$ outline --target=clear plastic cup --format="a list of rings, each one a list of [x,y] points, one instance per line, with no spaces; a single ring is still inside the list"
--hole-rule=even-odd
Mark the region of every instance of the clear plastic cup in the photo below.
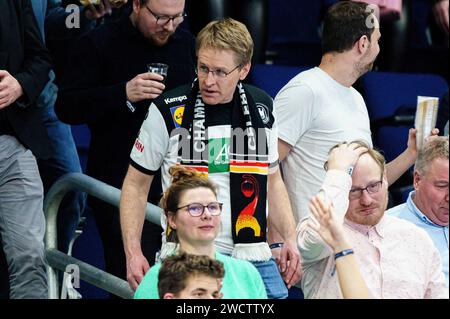
[[[165,79],[166,81],[169,66],[167,64],[161,63],[149,63],[148,65],[147,63],[148,72],[153,73],[159,74],[163,76],[162,84],[163,83],[165,83]]]

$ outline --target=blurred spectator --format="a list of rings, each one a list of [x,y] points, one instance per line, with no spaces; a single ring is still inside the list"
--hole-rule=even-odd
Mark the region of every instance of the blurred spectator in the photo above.
[[[449,81],[448,66],[449,34],[448,36],[448,10],[449,0],[414,0],[405,2],[407,6],[408,18],[408,35],[404,57],[401,63],[402,66],[401,71],[420,73],[433,73],[441,75]]]
[[[411,192],[406,203],[395,207],[387,211],[388,214],[407,220],[426,231],[441,254],[442,266],[443,271],[446,277],[447,288],[449,284],[449,245],[448,241],[449,235],[449,141],[448,137],[437,137],[429,141],[419,152],[418,158],[415,165],[414,178],[414,191]]]
[[[61,177],[66,174],[76,172],[81,173],[80,163],[74,141],[72,135],[70,126],[62,123],[57,118],[53,107],[57,97],[58,88],[54,83],[55,75],[53,71],[49,71],[49,75],[50,81],[48,82],[38,98],[36,103],[38,107],[42,108],[42,120],[45,126],[52,145],[53,151],[49,159],[38,159],[39,172],[43,182],[45,195],[53,184]],[[67,194],[61,203],[57,226],[58,232],[58,249],[64,252],[68,252],[69,244],[74,234],[80,218],[84,210],[86,198],[85,193],[78,191],[74,191]],[[47,11],[47,0],[31,0],[32,7],[43,39],[45,40],[44,29],[44,24]],[[59,27],[65,29],[64,24]]]
[[[432,0],[434,3],[432,8],[434,16],[436,22],[443,32],[448,36],[449,32],[449,0]]]
[[[225,271],[222,290],[224,298],[243,299],[266,299],[267,297],[261,277],[253,265],[248,262],[230,257],[217,252],[214,246],[214,241],[220,232],[221,224],[222,203],[217,202],[217,190],[215,185],[207,178],[196,171],[184,168],[180,166],[170,168],[170,173],[173,178],[171,186],[167,189],[161,202],[165,215],[170,226],[168,233],[172,241],[180,247],[172,246],[175,250],[169,251],[169,255],[178,251],[190,254],[207,256],[222,263]],[[158,298],[158,291],[161,263],[157,263],[146,273],[135,294],[135,298],[139,299],[152,298]],[[138,285],[140,281],[133,281],[133,286]]]
[[[323,197],[327,205],[333,204],[336,221],[344,225],[345,234],[351,243],[363,277],[371,296],[378,299],[427,299],[448,298],[449,294],[442,268],[440,255],[427,233],[410,222],[385,214],[388,197],[384,157],[377,151],[372,149],[365,143],[358,142],[347,144],[341,144],[331,150],[326,166],[327,172],[319,195]],[[335,270],[335,254],[310,225],[310,217],[303,220],[298,227],[298,246],[301,253],[304,272],[302,287],[306,298],[343,298]]]
[[[47,82],[50,69],[50,60],[41,38],[29,0],[6,0],[0,2],[0,203],[0,230],[2,247],[7,260],[10,282],[10,298],[16,299],[31,298],[48,298],[44,259],[44,242],[45,222],[43,212],[43,188],[34,156],[44,159],[50,158],[51,150],[50,144],[42,118],[42,108],[37,107],[36,103],[39,95]]]
[[[126,15],[114,22],[106,23],[90,32],[77,43],[78,49],[74,52],[55,106],[58,117],[64,122],[71,124],[82,124],[87,123],[91,131],[91,140],[88,158],[87,174],[120,189],[129,163],[129,155],[135,139],[152,99],[156,98],[164,91],[185,83],[190,83],[195,77],[195,60],[194,37],[177,26],[184,20],[184,0],[133,0],[133,9],[130,15]],[[126,264],[120,228],[119,213],[117,208],[90,196],[87,204],[92,208],[104,247],[106,271],[122,278],[126,279]],[[145,223],[142,246],[145,256],[154,264],[155,254],[161,246],[161,228],[150,223]],[[153,62],[164,63],[170,65],[164,85],[162,75],[147,72],[147,64]],[[161,183],[155,180],[154,187],[150,193],[150,199],[155,203],[159,200],[161,193]]]
[[[101,0],[99,5],[95,5],[81,6],[79,1],[75,0],[48,0],[48,8],[45,23],[46,44],[51,54],[53,62],[53,68],[56,75],[55,83],[59,85],[61,79],[68,67],[69,57],[78,49],[76,40],[90,31],[100,26],[105,23],[115,21],[124,15],[129,15],[131,11],[131,5],[132,1],[127,1],[123,6],[120,2],[116,5],[110,4],[110,0]]]
[[[225,270],[222,263],[206,256],[193,255],[182,253],[180,254],[167,257],[162,263],[158,276],[158,291],[160,299],[220,299],[222,295],[220,291]]]

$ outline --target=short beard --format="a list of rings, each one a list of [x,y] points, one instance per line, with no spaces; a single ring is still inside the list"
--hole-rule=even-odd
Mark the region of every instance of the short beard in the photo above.
[[[147,38],[147,40],[155,46],[160,47],[161,47],[167,44],[172,36],[173,35],[169,35],[167,38],[167,40],[163,42],[158,41],[155,37]]]
[[[373,69],[374,62],[373,62],[369,64],[364,64],[364,65],[360,62],[356,62],[354,66],[354,69],[358,78],[359,78]]]

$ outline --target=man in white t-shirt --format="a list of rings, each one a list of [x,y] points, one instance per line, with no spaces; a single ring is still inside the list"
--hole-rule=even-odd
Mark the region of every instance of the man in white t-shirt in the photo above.
[[[378,42],[381,36],[377,18],[366,4],[347,1],[332,6],[327,13],[324,24],[322,45],[323,53],[321,64],[317,67],[301,73],[292,79],[276,96],[274,106],[277,113],[279,140],[279,156],[282,163],[283,175],[297,223],[309,215],[308,205],[310,198],[318,192],[325,177],[323,165],[332,146],[345,141],[363,140],[372,147],[369,117],[363,98],[352,86],[360,76],[371,70],[374,62],[380,50]],[[390,185],[407,170],[415,161],[417,154],[415,139],[415,130],[411,129],[409,133],[408,147],[400,156],[387,165],[387,178]],[[277,234],[273,234],[273,240],[277,241]]]

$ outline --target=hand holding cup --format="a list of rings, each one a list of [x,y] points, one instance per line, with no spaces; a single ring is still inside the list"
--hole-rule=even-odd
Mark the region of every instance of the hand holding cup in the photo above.
[[[168,69],[168,65],[163,63],[149,63],[148,65],[147,63],[148,72],[158,74],[162,76],[164,80],[160,81],[164,84],[167,77]]]

